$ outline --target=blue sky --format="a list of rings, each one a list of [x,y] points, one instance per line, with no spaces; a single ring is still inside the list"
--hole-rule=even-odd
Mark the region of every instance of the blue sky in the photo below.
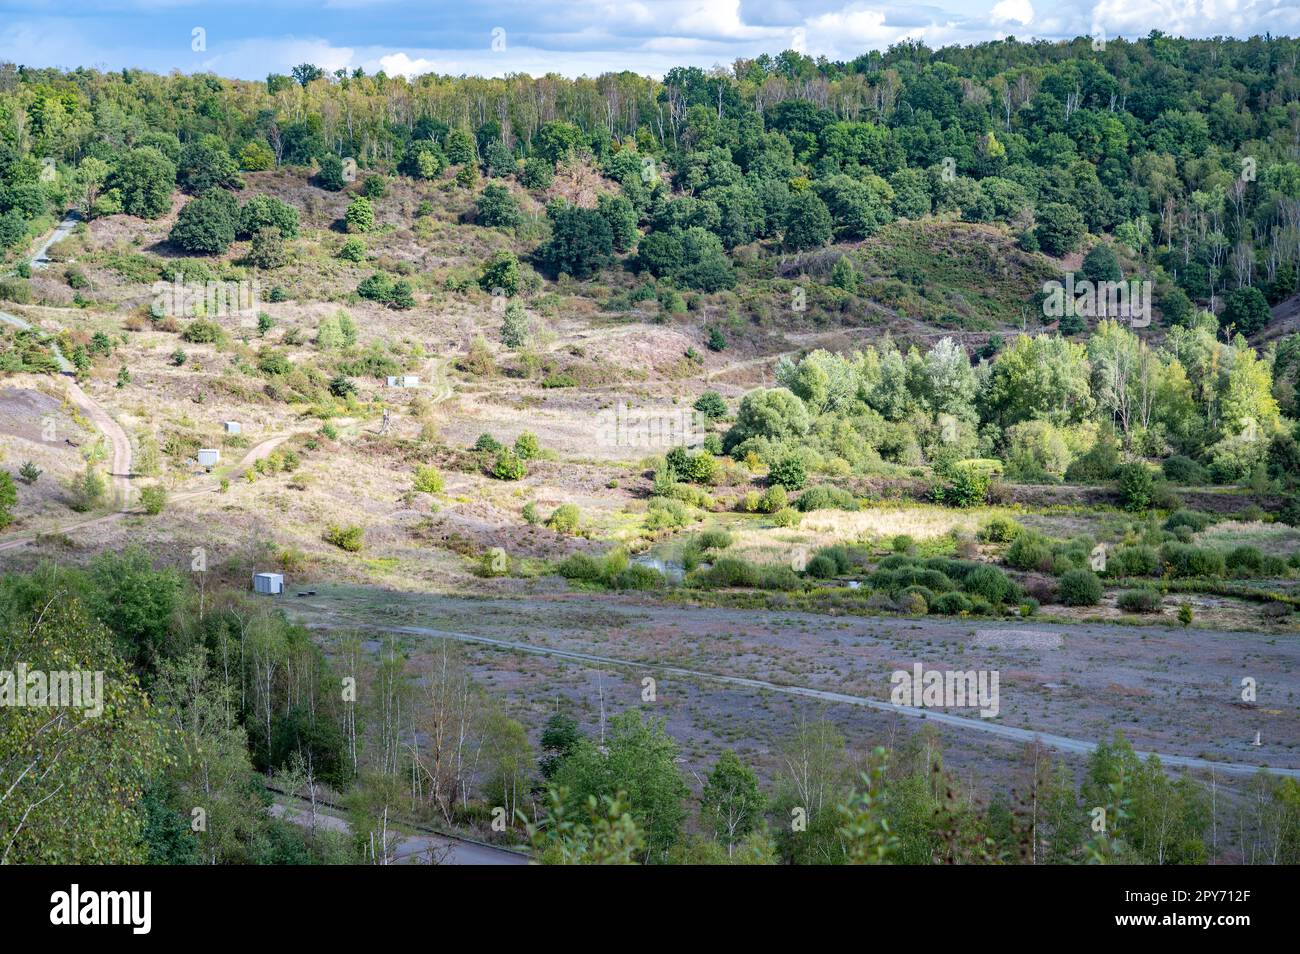
[[[256,79],[307,60],[329,69],[360,67],[410,75],[425,72],[489,75],[556,72],[571,76],[626,69],[657,76],[674,65],[725,66],[738,57],[791,48],[840,60],[911,37],[935,46],[977,42],[1004,36],[1065,38],[1102,31],[1108,36],[1142,36],[1154,28],[1186,36],[1300,34],[1300,0],[942,0],[916,5],[838,0],[479,0],[409,2],[403,0],[227,0],[219,3],[181,0],[0,0],[0,59],[33,66],[170,69]]]

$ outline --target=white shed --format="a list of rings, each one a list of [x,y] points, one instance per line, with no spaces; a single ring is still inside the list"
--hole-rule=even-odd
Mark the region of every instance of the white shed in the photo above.
[[[210,468],[218,464],[221,455],[217,449],[207,448],[205,449],[201,448],[198,452],[198,461],[199,465],[206,468]]]
[[[281,595],[283,591],[283,575],[276,573],[255,573],[253,580],[255,592],[268,595]]]
[[[240,422],[234,421],[225,421],[223,423],[224,431],[228,434],[238,435],[241,434],[242,430]]]

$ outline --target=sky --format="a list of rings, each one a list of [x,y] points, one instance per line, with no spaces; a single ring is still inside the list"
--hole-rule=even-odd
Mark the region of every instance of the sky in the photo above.
[[[660,78],[670,67],[729,65],[737,58],[791,49],[840,61],[907,39],[920,39],[932,47],[974,43],[1004,37],[1060,39],[1086,35],[1141,37],[1155,29],[1187,37],[1300,34],[1300,0],[937,0],[916,4],[829,0],[429,0],[222,0],[0,0],[0,60],[36,67],[142,68],[155,71],[208,72],[254,80],[308,61],[331,71],[341,68],[411,75],[429,72],[497,76],[509,73],[591,75],[628,69]]]

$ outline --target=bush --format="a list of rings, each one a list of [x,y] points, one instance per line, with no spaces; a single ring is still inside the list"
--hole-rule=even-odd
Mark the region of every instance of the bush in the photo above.
[[[1190,458],[1182,455],[1175,455],[1163,461],[1162,470],[1166,479],[1172,483],[1184,486],[1201,485],[1208,482],[1209,476],[1206,468]]]
[[[710,587],[755,587],[759,581],[760,577],[755,565],[741,559],[724,557],[715,561],[712,566],[699,577],[701,582]]]
[[[1159,611],[1162,601],[1161,593],[1151,588],[1143,587],[1121,592],[1116,599],[1119,607],[1127,612],[1140,613],[1151,613]]]
[[[1256,577],[1262,575],[1265,559],[1264,554],[1255,546],[1243,545],[1230,550],[1225,557],[1225,567],[1233,576],[1242,577]]]
[[[1018,535],[1007,549],[1004,558],[1007,564],[1017,569],[1026,571],[1037,570],[1045,570],[1051,567],[1053,559],[1052,551],[1049,543],[1044,536],[1027,530]]]
[[[639,564],[630,564],[613,578],[612,584],[616,589],[639,590],[654,590],[663,589],[666,585],[667,581],[663,574],[654,568]]]
[[[370,200],[364,197],[357,197],[350,204],[345,213],[344,220],[347,231],[354,234],[367,233],[373,228],[375,220],[374,208]]]
[[[837,575],[838,569],[835,561],[826,555],[818,555],[809,560],[805,568],[806,574],[817,579],[831,579]]]
[[[1103,588],[1101,581],[1095,573],[1086,569],[1076,569],[1066,572],[1061,578],[1058,590],[1059,599],[1066,606],[1088,606],[1097,604],[1101,599]]]
[[[1137,462],[1120,466],[1117,480],[1122,507],[1131,512],[1139,512],[1147,510],[1151,506],[1154,482],[1150,471],[1144,463]]]
[[[938,489],[935,495],[940,501],[950,506],[965,508],[979,506],[985,503],[990,481],[990,475],[986,470],[973,464],[959,464],[953,468],[948,486]]]
[[[806,466],[802,456],[795,454],[790,454],[783,457],[770,467],[768,478],[769,484],[784,488],[789,491],[801,490],[807,478]]]
[[[494,453],[502,450],[503,446],[491,435],[487,433],[482,433],[477,439],[474,446],[474,450]]]
[[[429,465],[419,465],[416,469],[413,485],[413,489],[418,492],[430,494],[442,493],[445,484],[443,476],[436,467]]]
[[[167,494],[165,487],[155,485],[145,487],[140,490],[139,496],[141,506],[145,513],[151,515],[158,515],[166,508]]]
[[[574,504],[562,504],[550,516],[547,521],[547,526],[559,533],[571,534],[577,530],[580,522],[580,509]]]
[[[604,569],[601,561],[591,555],[579,552],[568,557],[558,567],[559,574],[567,579],[574,579],[589,582],[596,582],[602,578]]]
[[[694,403],[693,408],[698,411],[706,418],[711,421],[720,419],[726,416],[728,409],[725,401],[717,391],[705,391]]]
[[[992,604],[999,604],[1016,595],[1016,586],[1002,571],[992,566],[980,564],[966,574],[962,584],[964,589],[969,593],[979,595]]]
[[[207,319],[198,318],[190,322],[181,333],[182,340],[191,343],[216,343],[224,336],[220,325]]]
[[[724,549],[730,546],[733,541],[732,536],[724,530],[716,528],[712,528],[701,533],[697,539],[699,546],[701,550]]]
[[[794,506],[801,512],[808,512],[825,509],[838,509],[848,511],[854,511],[858,509],[856,501],[852,493],[844,489],[828,485],[820,485],[804,491],[796,500]]]
[[[1175,578],[1200,577],[1222,577],[1226,569],[1224,557],[1219,551],[1208,548],[1200,548],[1186,543],[1170,542],[1160,547],[1160,558],[1165,567],[1168,575]]]
[[[338,258],[355,263],[359,263],[365,260],[367,250],[364,240],[354,235],[345,240],[338,254]]]
[[[87,512],[99,506],[103,501],[106,494],[106,485],[103,478],[94,467],[88,464],[84,471],[72,480],[69,487],[71,498],[70,506],[75,512]]]
[[[1186,527],[1195,532],[1200,532],[1208,526],[1210,521],[1207,516],[1190,510],[1177,510],[1168,517],[1163,526],[1165,530],[1174,531],[1181,527]]]
[[[972,607],[971,601],[964,595],[958,592],[947,592],[937,596],[929,603],[931,612],[943,615],[959,615],[970,611]]]
[[[786,507],[779,510],[771,516],[774,527],[787,528],[795,526],[800,522],[800,515],[798,511],[790,507]]]
[[[1153,547],[1145,545],[1137,545],[1117,548],[1108,558],[1106,570],[1110,577],[1154,576],[1159,574],[1161,565],[1159,555]]]
[[[491,475],[497,479],[511,481],[522,479],[527,474],[526,463],[514,452],[506,450],[499,453],[491,469]]]
[[[1018,537],[1022,530],[1021,526],[1014,520],[1004,517],[994,517],[978,531],[978,538],[982,541],[992,543],[1005,543],[1013,541]]]
[[[540,454],[541,450],[539,440],[533,432],[522,432],[516,439],[514,446],[514,453],[522,460],[536,459]]]
[[[323,536],[324,541],[333,545],[347,552],[358,552],[362,549],[364,542],[364,529],[356,525],[329,525]]]
[[[758,508],[762,513],[773,514],[788,507],[788,496],[784,488],[779,485],[771,485],[762,495],[759,499]]]

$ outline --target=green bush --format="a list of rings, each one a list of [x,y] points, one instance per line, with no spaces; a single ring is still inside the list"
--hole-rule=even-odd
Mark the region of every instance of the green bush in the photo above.
[[[980,564],[966,574],[962,582],[963,588],[969,593],[981,596],[992,604],[999,604],[1016,595],[1017,589],[1014,583],[1000,570],[995,567]]]
[[[1095,573],[1086,569],[1075,569],[1067,572],[1060,578],[1058,594],[1061,603],[1070,606],[1088,606],[1097,604],[1101,599],[1103,588],[1101,581]]]
[[[1154,576],[1159,574],[1161,566],[1159,555],[1153,547],[1146,545],[1133,545],[1119,548],[1109,555],[1106,568],[1107,575],[1114,577]]]
[[[1233,576],[1242,577],[1256,577],[1262,575],[1264,568],[1264,554],[1256,546],[1242,545],[1230,550],[1225,557],[1225,567]]]
[[[773,514],[788,507],[788,496],[784,487],[777,485],[772,485],[766,489],[759,501],[758,509],[762,512],[768,514]]]
[[[981,527],[978,533],[978,538],[984,542],[995,543],[1006,543],[1015,540],[1022,531],[1022,527],[1014,520],[1004,517],[995,517]]]
[[[948,485],[937,489],[934,495],[939,501],[950,506],[964,508],[979,506],[985,503],[990,482],[990,475],[984,468],[971,464],[960,464],[952,468]]]
[[[795,454],[788,454],[772,464],[769,470],[768,480],[771,485],[783,487],[788,491],[796,491],[801,489],[806,481],[807,475],[806,465],[802,456]]]
[[[1154,481],[1150,471],[1144,463],[1137,462],[1123,465],[1119,470],[1117,481],[1121,502],[1124,509],[1133,512],[1145,511],[1152,505]]]
[[[724,549],[730,546],[733,541],[732,536],[724,530],[717,528],[712,528],[702,532],[697,539],[698,544],[701,550]]]
[[[837,575],[837,567],[835,561],[826,555],[818,555],[809,560],[805,568],[807,575],[817,579],[831,579]]]
[[[363,548],[364,529],[356,525],[330,525],[322,536],[325,541],[347,552],[358,552]]]
[[[1044,570],[1052,567],[1053,555],[1049,541],[1040,534],[1032,531],[1024,531],[1013,539],[1004,556],[1008,565],[1023,571]]]
[[[547,526],[559,533],[571,534],[578,529],[580,522],[580,510],[575,504],[569,503],[560,506],[551,514],[547,521]]]
[[[1186,527],[1195,533],[1204,530],[1210,523],[1208,516],[1189,510],[1177,510],[1168,517],[1163,526],[1165,530],[1174,531],[1181,527]]]
[[[1213,549],[1196,547],[1190,544],[1178,542],[1167,542],[1160,549],[1160,560],[1165,565],[1167,574],[1174,578],[1201,577],[1222,577],[1226,570],[1226,564],[1222,553]]]
[[[602,579],[604,568],[600,560],[588,554],[582,553],[577,553],[566,558],[558,568],[559,574],[567,579],[595,582]]]
[[[1208,470],[1192,459],[1182,455],[1175,455],[1163,461],[1162,470],[1166,479],[1172,483],[1184,486],[1203,485],[1209,481]]]
[[[419,465],[416,469],[413,485],[413,489],[418,492],[430,494],[437,494],[443,491],[445,482],[443,477],[436,467],[429,465]]]
[[[943,615],[958,615],[970,611],[972,607],[971,601],[964,595],[956,591],[939,594],[929,604],[931,612]]]
[[[667,581],[663,574],[651,567],[635,563],[630,564],[613,578],[612,584],[616,589],[637,590],[655,590],[662,589],[666,586]]]
[[[1161,594],[1152,588],[1142,587],[1121,592],[1117,598],[1117,605],[1126,612],[1141,613],[1150,613],[1157,612],[1160,608],[1162,600]]]
[[[513,481],[521,479],[526,476],[527,470],[525,461],[512,451],[503,449],[498,455],[490,471],[491,475],[497,479],[507,481]]]
[[[753,587],[758,584],[760,576],[756,567],[747,561],[737,558],[724,557],[715,561],[710,568],[699,576],[700,582],[709,587]]]
[[[514,446],[514,454],[523,460],[537,459],[541,452],[540,443],[536,435],[530,432],[522,432],[516,439]]]
[[[141,507],[148,515],[158,515],[165,509],[167,498],[166,488],[156,485],[141,488],[139,495]]]
[[[790,507],[786,507],[779,510],[771,516],[774,527],[787,528],[795,526],[800,522],[800,515],[798,511]]]
[[[803,491],[795,501],[794,506],[801,512],[808,512],[825,509],[836,509],[848,511],[854,511],[858,509],[857,503],[852,493],[844,489],[828,485],[819,485]]]
[[[478,437],[474,446],[474,450],[493,453],[500,451],[504,447],[493,436],[487,433],[483,433]]]

